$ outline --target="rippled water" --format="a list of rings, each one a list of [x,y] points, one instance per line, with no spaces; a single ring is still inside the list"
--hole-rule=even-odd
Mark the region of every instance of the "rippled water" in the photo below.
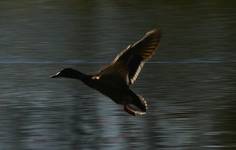
[[[236,149],[236,105],[235,101],[236,95],[236,68],[235,35],[236,15],[235,2],[231,0],[226,2],[208,0],[204,1],[190,2],[181,0],[177,2],[155,1],[122,1],[117,2],[104,0],[100,1],[53,1],[49,0],[33,1],[24,0],[20,2],[14,1],[0,1],[0,92],[0,149],[8,150],[52,150],[85,149],[138,149],[185,150],[194,149],[207,150]],[[101,66],[111,61],[118,52],[132,42],[136,41],[147,31],[157,26],[161,27],[162,33],[161,47],[151,61],[146,64],[136,84],[132,89],[143,96],[148,100],[149,108],[147,115],[140,117],[133,117],[126,114],[121,106],[116,105],[113,101],[94,90],[87,87],[78,81],[68,79],[58,80],[50,79],[49,76],[65,67],[72,67],[85,72],[94,72]]]

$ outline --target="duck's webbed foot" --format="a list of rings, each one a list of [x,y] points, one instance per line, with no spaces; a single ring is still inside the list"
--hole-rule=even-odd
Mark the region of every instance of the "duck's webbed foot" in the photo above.
[[[139,115],[143,115],[147,113],[146,112],[138,111],[136,111],[133,107],[128,104],[125,104],[124,106],[124,110],[131,115],[135,116]]]

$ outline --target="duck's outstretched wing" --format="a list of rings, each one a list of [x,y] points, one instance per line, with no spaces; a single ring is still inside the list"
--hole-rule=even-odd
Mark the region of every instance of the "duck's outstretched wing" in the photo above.
[[[106,68],[100,71],[101,75],[115,74],[120,76],[129,85],[133,84],[137,78],[145,62],[146,61],[153,56],[156,50],[159,46],[161,34],[159,29],[155,29],[146,33],[143,38],[140,39],[140,40],[135,43],[130,45],[119,54],[116,57],[113,61],[111,65],[110,65]]]

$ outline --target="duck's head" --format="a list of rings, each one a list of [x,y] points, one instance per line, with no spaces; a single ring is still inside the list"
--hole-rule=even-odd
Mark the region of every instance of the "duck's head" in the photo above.
[[[67,78],[80,78],[82,73],[78,71],[71,68],[66,68],[62,70],[54,75],[51,76],[51,78],[62,78],[60,77]]]

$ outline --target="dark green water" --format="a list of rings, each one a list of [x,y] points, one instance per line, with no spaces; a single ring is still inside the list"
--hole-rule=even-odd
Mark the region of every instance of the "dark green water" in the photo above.
[[[221,0],[189,1],[182,0],[173,2],[169,1],[110,1],[106,0],[96,1],[74,0],[42,0],[36,1],[24,0],[20,1],[8,0],[1,0],[0,5],[0,140],[0,150],[68,150],[107,149],[112,150],[135,149],[182,150],[236,150],[236,49],[236,3],[232,0],[225,1]],[[59,80],[52,79],[48,77],[64,67],[72,67],[85,72],[93,72],[106,63],[110,62],[118,52],[131,43],[136,41],[147,31],[158,26],[162,29],[162,35],[161,46],[154,58],[145,66],[133,90],[142,95],[148,100],[149,108],[147,115],[140,117],[133,117],[126,114],[121,106],[117,105],[108,98],[82,84],[81,82],[67,79]]]

